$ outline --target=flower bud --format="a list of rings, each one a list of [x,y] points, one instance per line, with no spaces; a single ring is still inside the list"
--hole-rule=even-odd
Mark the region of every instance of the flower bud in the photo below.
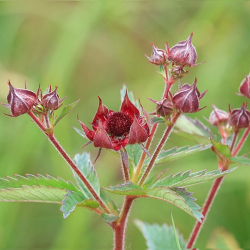
[[[9,81],[8,83],[9,85],[9,92],[7,96],[7,100],[8,104],[2,104],[8,108],[10,108],[12,115],[9,116],[15,117],[29,112],[33,106],[37,101],[38,94],[36,94],[32,91],[25,89],[14,88]]]
[[[217,126],[224,125],[228,122],[229,118],[229,114],[225,111],[218,109],[214,104],[213,106],[213,110],[210,115],[209,118],[209,123],[214,126]]]
[[[57,95],[57,90],[58,86],[57,88],[56,86],[54,91],[51,91],[51,86],[49,86],[49,90],[48,93],[41,97],[41,104],[45,109],[52,110],[56,110],[62,105],[61,103],[65,98],[64,96],[64,98],[60,100],[58,93]]]
[[[250,99],[250,73],[249,75],[245,77],[241,83],[239,88],[239,92],[246,97]]]
[[[157,101],[156,101],[150,98],[147,98],[151,101],[156,104],[157,104],[156,107],[156,112],[152,114],[157,114],[163,117],[168,117],[172,114],[174,109],[173,106],[172,102],[165,98],[161,99],[163,100]]]
[[[153,51],[151,55],[151,57],[149,57],[146,55],[145,55],[149,61],[151,63],[157,65],[163,65],[166,61],[166,52],[164,50],[160,49],[155,46],[154,45],[152,42],[151,44]]]
[[[195,65],[197,59],[197,55],[196,50],[192,43],[192,39],[193,33],[191,33],[191,35],[185,41],[181,41],[174,46],[170,49],[169,49],[167,44],[166,43],[167,59],[174,62],[175,64],[180,65],[187,65],[190,67],[196,66]]]
[[[234,109],[233,111],[229,110],[230,116],[230,122],[234,129],[237,130],[244,128],[246,128],[250,126],[250,113],[247,109],[246,111],[247,104],[243,103],[243,104],[240,109]]]
[[[204,107],[199,109],[199,100],[205,95],[206,91],[204,93],[200,94],[200,93],[196,86],[197,80],[196,78],[193,84],[194,85],[185,84],[181,87],[177,93],[173,96],[172,100],[175,108],[180,111],[186,113],[193,113],[197,112],[201,110],[206,107]]]

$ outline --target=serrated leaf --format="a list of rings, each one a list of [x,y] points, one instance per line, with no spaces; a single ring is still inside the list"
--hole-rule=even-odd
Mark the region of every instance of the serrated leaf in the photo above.
[[[161,151],[161,152],[156,159],[155,164],[160,164],[166,162],[168,162],[180,159],[184,157],[210,148],[211,146],[211,144],[205,146],[201,144],[190,147],[191,146],[186,146],[179,148],[176,147],[165,151]],[[149,158],[144,161],[144,165],[146,165],[149,163],[150,159]]]
[[[220,142],[216,142],[215,140],[211,138],[211,140],[210,138],[211,142],[216,150],[222,155],[228,159],[230,159],[231,158],[231,154],[230,149],[228,145],[225,145]]]
[[[103,213],[101,216],[103,220],[109,224],[110,224],[115,221],[120,217],[112,214]]]
[[[65,106],[60,114],[61,115],[58,115],[54,123],[54,126],[64,117],[70,112],[71,112],[73,108],[77,105],[80,100],[80,99],[78,100],[77,101],[66,106]]]
[[[107,206],[113,214],[117,214],[118,216],[119,212],[119,211],[116,206],[112,199],[105,193],[103,189],[101,189],[100,192],[100,196],[102,200]]]
[[[180,172],[174,175],[173,174],[163,179],[159,180],[153,184],[151,188],[156,187],[162,186],[171,187],[176,187],[178,186],[185,187],[202,183],[218,178],[227,174],[231,172],[237,168],[233,168],[228,170],[223,171],[219,169],[214,171],[208,172],[206,171],[208,170],[200,171],[192,174],[190,170],[185,172]]]
[[[150,224],[137,220],[135,222],[136,225],[142,233],[145,239],[147,244],[148,250],[178,250],[175,239],[174,230],[172,226],[167,226],[169,225],[163,224],[162,226],[155,224]],[[178,230],[176,230],[178,235],[178,240],[180,244],[180,247],[184,250],[186,249],[186,243],[183,238],[183,236],[179,234]]]
[[[64,198],[62,202],[63,204],[60,210],[61,211],[63,212],[63,217],[66,218],[68,217],[71,212],[73,212],[77,204],[78,204],[84,201],[86,198],[83,194],[79,194],[74,192],[68,191],[66,195],[65,196],[65,200]]]
[[[93,165],[91,162],[90,158],[90,154],[89,154],[85,152],[82,154],[76,154],[73,160],[76,165],[81,172],[84,176],[89,182],[92,187],[99,196],[100,194],[100,186],[98,177]],[[87,198],[93,198],[92,194],[90,193],[88,189],[83,182],[75,172],[73,172],[74,177],[79,187]]]
[[[172,204],[180,208],[186,212],[190,215],[201,221],[201,218],[203,218],[203,216],[198,210],[201,208],[193,201],[197,200],[195,198],[191,197],[192,193],[186,192],[186,189],[173,187],[174,188],[164,187],[155,187],[147,191],[147,197],[149,197],[162,200]]]
[[[118,194],[121,195],[127,195],[136,196],[145,195],[146,193],[141,187],[136,184],[135,184],[131,182],[128,182],[123,184],[115,186],[111,186],[108,188],[103,188],[106,190],[112,193]]]
[[[129,170],[130,178],[132,178],[134,170],[138,164],[140,160],[142,153],[142,149],[139,144],[131,144],[133,145],[128,145],[126,146],[126,150],[128,155],[129,163]]]
[[[21,188],[12,188],[0,189],[0,201],[9,202],[31,202],[52,203],[56,203],[60,204],[61,202],[64,198],[64,196],[67,192],[67,190],[53,187],[37,186],[24,186]]]
[[[197,119],[192,119],[185,115],[181,115],[178,119],[176,123],[174,132],[187,139],[192,141],[196,143],[210,144],[209,138],[214,136],[211,132],[208,127],[207,127],[200,121],[196,118]]]
[[[76,188],[70,181],[66,181],[59,177],[55,178],[48,175],[45,177],[39,174],[37,176],[29,174],[26,174],[26,177],[18,175],[13,175],[16,177],[15,178],[7,176],[6,179],[2,178],[0,178],[0,189],[9,188],[20,188],[23,186],[40,186],[53,187],[55,188],[69,190],[81,193],[81,191]]]

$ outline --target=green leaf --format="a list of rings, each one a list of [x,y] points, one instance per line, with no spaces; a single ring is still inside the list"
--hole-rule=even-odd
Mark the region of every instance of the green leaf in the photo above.
[[[116,206],[112,199],[105,193],[103,189],[101,189],[100,192],[100,196],[103,202],[105,203],[112,213],[118,215],[119,213],[119,211]]]
[[[210,148],[211,146],[211,144],[205,146],[201,144],[190,147],[191,146],[186,146],[179,148],[176,147],[165,151],[161,151],[161,152],[156,159],[155,164],[160,164],[166,162],[168,162],[180,159],[184,157]],[[144,161],[144,165],[146,165],[149,163],[150,159],[148,158]]]
[[[196,118],[197,119],[192,119],[185,115],[181,115],[178,119],[176,123],[174,132],[187,139],[196,143],[210,144],[210,140],[208,139],[211,137],[215,137],[211,132],[208,127],[207,127],[200,121]]]
[[[72,128],[80,135],[84,138],[89,140],[83,130],[81,130],[75,127]]]
[[[142,149],[139,144],[135,144],[131,145],[127,145],[126,147],[126,150],[128,155],[129,163],[129,172],[131,179],[134,171],[134,170],[138,164],[140,160],[142,153]]]
[[[60,207],[62,208],[59,210],[63,212],[63,216],[64,218],[68,217],[71,212],[73,212],[77,204],[78,204],[84,201],[86,198],[83,194],[79,194],[74,192],[68,191],[66,195],[65,194],[65,199],[63,199],[62,203],[64,204]]]
[[[93,165],[91,162],[90,158],[90,154],[89,154],[85,152],[82,154],[76,154],[73,160],[76,165],[81,172],[89,182],[92,187],[99,196],[100,194],[100,186],[98,177]],[[75,172],[73,172],[74,177],[79,187],[87,198],[93,198],[92,194],[90,193],[88,189],[83,182]]]
[[[194,173],[190,173],[192,172],[190,170],[185,172],[180,172],[174,175],[173,174],[163,179],[159,180],[153,184],[151,188],[156,187],[164,186],[169,187],[176,187],[178,186],[185,187],[202,183],[218,178],[227,174],[231,172],[237,168],[233,168],[228,170],[223,171],[219,169],[214,171],[208,172],[205,170]]]
[[[30,174],[26,174],[26,177],[18,175],[13,175],[16,177],[15,178],[7,176],[6,179],[0,178],[0,189],[11,188],[20,188],[23,186],[38,186],[53,187],[55,188],[69,190],[81,193],[81,191],[76,188],[70,181],[66,181],[59,177],[57,179],[52,177],[48,175],[45,177],[39,174],[36,176]]]
[[[136,196],[145,195],[146,193],[141,187],[136,184],[135,184],[131,182],[128,182],[123,184],[115,186],[111,186],[108,188],[103,188],[106,190],[112,193],[118,194],[121,195],[131,195]]]
[[[117,215],[103,213],[101,216],[103,220],[109,224],[110,224],[115,221],[119,218],[119,216],[115,216]]]
[[[171,219],[173,227],[175,237],[176,243],[178,250],[182,250],[180,244],[178,237],[178,235],[177,230],[176,230],[174,221],[173,216],[171,211]]]
[[[75,102],[64,107],[61,113],[56,119],[54,125],[54,126],[64,117],[70,112],[71,112],[73,108],[77,105],[80,100],[80,99]]]
[[[232,157],[229,159],[233,162],[238,163],[245,165],[250,165],[250,159],[242,156],[234,156],[236,157]]]
[[[162,226],[155,224],[148,224],[148,223],[137,220],[135,222],[136,225],[142,233],[145,239],[147,244],[148,250],[178,250],[178,248],[176,244],[175,236],[173,227],[168,225],[164,224]],[[186,249],[186,243],[183,238],[183,236],[178,233],[178,229],[177,231],[178,239],[181,249]]]
[[[162,117],[152,117],[151,120],[151,125],[158,123],[164,123],[167,121]]]
[[[195,198],[191,197],[192,193],[186,192],[186,188],[181,188],[171,187],[173,188],[165,187],[155,187],[147,191],[147,197],[149,197],[162,200],[172,204],[180,208],[186,212],[200,221],[202,217],[203,219],[203,215],[198,211],[201,208],[193,201],[197,200]]]
[[[64,196],[67,192],[67,190],[53,187],[37,186],[24,186],[21,188],[12,188],[0,189],[0,201],[7,202],[32,202],[51,203],[55,203],[60,204],[61,202],[64,198]]]
[[[211,138],[211,140],[210,138],[211,142],[216,150],[222,155],[228,159],[230,159],[231,158],[231,154],[230,149],[228,145],[225,145],[220,142],[216,142],[215,140]]]

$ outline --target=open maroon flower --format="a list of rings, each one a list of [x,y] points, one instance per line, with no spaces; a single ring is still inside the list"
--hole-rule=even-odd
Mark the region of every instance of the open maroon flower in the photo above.
[[[12,114],[13,115],[8,115],[12,117],[16,117],[18,116],[29,112],[37,102],[38,98],[38,92],[37,94],[25,88],[25,89],[14,88],[9,81],[8,83],[9,85],[9,92],[7,96],[7,100],[8,104],[4,104],[2,103],[5,107],[9,108]]]
[[[94,131],[92,131],[83,123],[79,121],[88,139],[93,142],[95,147],[105,148],[109,149],[113,149],[117,151],[129,144],[142,143],[146,141],[149,136],[149,127],[144,117],[140,116],[139,110],[135,107],[129,99],[126,91],[126,93],[119,112],[115,112],[109,109],[102,104],[102,101],[99,97],[99,106],[97,111],[91,124]]]

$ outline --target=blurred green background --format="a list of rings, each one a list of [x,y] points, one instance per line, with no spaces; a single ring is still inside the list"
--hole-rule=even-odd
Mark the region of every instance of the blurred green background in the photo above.
[[[147,111],[152,112],[155,106],[146,98],[160,99],[165,83],[155,71],[157,67],[147,62],[144,54],[151,55],[151,42],[162,49],[166,41],[171,47],[179,41],[184,40],[193,32],[193,41],[198,53],[198,62],[207,62],[192,69],[189,75],[184,78],[183,82],[192,83],[197,76],[199,91],[209,90],[201,102],[201,106],[208,106],[204,110],[190,116],[200,118],[207,124],[203,117],[209,117],[212,102],[218,107],[227,110],[229,102],[234,108],[239,107],[246,98],[235,95],[245,73],[249,73],[250,57],[250,2],[236,1],[128,1],[35,2],[0,2],[0,101],[4,103],[8,90],[7,80],[10,79],[14,86],[22,88],[26,80],[29,89],[36,91],[39,83],[44,91],[48,85],[57,86],[60,97],[68,96],[63,104],[68,104],[82,97],[77,107],[57,127],[55,133],[61,143],[72,157],[85,142],[70,126],[79,126],[76,118],[77,114],[85,124],[91,121],[98,105],[97,95],[101,97],[105,105],[111,109],[118,110],[120,103],[119,91],[124,83],[134,92],[135,98],[139,98]],[[95,214],[79,208],[64,221],[59,205],[26,203],[0,203],[0,249],[112,249],[112,229]],[[0,177],[26,173],[58,176],[73,181],[71,170],[42,134],[26,115],[13,119],[2,114],[8,110],[1,105],[0,112]],[[248,166],[242,166],[227,177],[220,190],[203,228],[196,246],[203,249],[219,227],[233,235],[241,248],[250,248],[250,171]],[[151,223],[164,223],[171,224],[170,209],[172,210],[177,228],[187,239],[196,221],[181,210],[161,201],[145,199],[135,201],[128,225],[127,240],[127,249],[146,249],[145,241],[133,222],[135,218]],[[191,169],[195,171],[205,169],[212,170],[217,168],[215,156],[209,150],[156,168],[157,172],[169,168],[169,174]],[[102,186],[112,185],[121,183],[121,175],[118,158],[104,150],[95,166]],[[212,182],[189,188],[198,200],[197,202],[201,207]],[[173,134],[165,148],[193,144]],[[90,145],[84,149],[90,151],[93,160],[98,150]],[[121,197],[112,196],[120,207],[122,201]],[[249,141],[241,152],[249,152]],[[162,129],[158,130],[158,139]]]

